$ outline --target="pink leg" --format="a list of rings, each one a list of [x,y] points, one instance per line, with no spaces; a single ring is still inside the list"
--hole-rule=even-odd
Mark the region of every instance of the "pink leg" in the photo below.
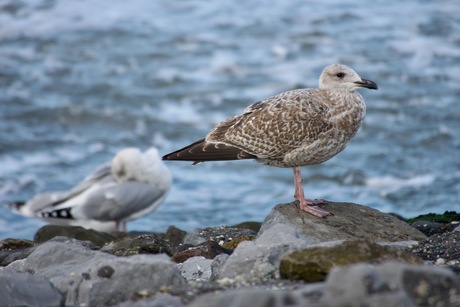
[[[300,209],[318,217],[325,217],[333,214],[324,210],[317,206],[317,205],[325,202],[322,200],[316,200],[306,199],[304,196],[304,192],[302,184],[301,170],[300,167],[294,167],[293,169],[294,173],[294,177],[295,193],[294,197],[296,201],[299,201],[299,205]]]
[[[117,220],[115,226],[115,231],[118,232],[119,230],[119,228],[120,224]]]

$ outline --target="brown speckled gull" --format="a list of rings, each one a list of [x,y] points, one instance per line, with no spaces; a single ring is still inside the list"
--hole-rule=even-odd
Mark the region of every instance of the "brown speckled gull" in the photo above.
[[[355,90],[359,88],[378,89],[376,83],[362,78],[352,69],[342,64],[331,64],[324,69],[319,79],[319,88],[301,89],[284,92],[256,103],[245,109],[243,114],[232,117],[220,123],[203,139],[181,149],[164,156],[163,160],[177,160],[194,161],[194,164],[207,161],[253,159],[270,166],[281,167],[292,167],[294,171],[295,198],[299,203],[300,208],[316,216],[323,217],[332,214],[318,207],[321,201],[306,199],[304,195],[300,166],[319,164],[328,160],[344,149],[347,144],[356,133],[365,115],[366,108],[363,97]]]

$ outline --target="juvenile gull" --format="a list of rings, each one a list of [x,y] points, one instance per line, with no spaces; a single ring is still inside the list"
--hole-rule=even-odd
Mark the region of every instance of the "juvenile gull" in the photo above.
[[[55,192],[39,194],[24,204],[17,204],[13,206],[16,212],[26,216],[32,216],[41,218],[53,224],[68,225],[77,225],[102,231],[118,230],[121,222],[123,226],[123,231],[127,232],[126,221],[137,219],[150,213],[159,207],[166,197],[171,187],[172,177],[169,170],[160,158],[157,149],[153,147],[143,153],[138,148],[126,148],[117,153],[111,162],[101,166],[87,177],[79,184],[68,192]]]
[[[318,164],[328,160],[344,149],[347,144],[356,133],[365,115],[366,108],[363,97],[355,90],[359,88],[378,89],[376,83],[362,78],[352,69],[342,64],[331,64],[324,69],[319,79],[319,88],[301,89],[284,92],[253,104],[245,109],[243,114],[232,117],[218,124],[204,139],[164,156],[163,160],[177,160],[194,161],[194,164],[207,161],[247,159],[254,159],[266,165],[278,167],[292,167],[294,172],[295,198],[301,209],[319,217],[323,217],[332,214],[316,206],[322,202],[305,198],[302,185],[301,166]]]

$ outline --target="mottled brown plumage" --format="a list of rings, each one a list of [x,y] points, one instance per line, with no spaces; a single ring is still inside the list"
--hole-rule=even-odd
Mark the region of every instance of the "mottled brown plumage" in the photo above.
[[[294,90],[281,93],[254,104],[245,109],[243,114],[232,117],[220,123],[203,139],[177,151],[163,156],[164,160],[182,160],[198,162],[223,160],[254,159],[267,165],[279,167],[294,167],[295,199],[299,201],[301,209],[318,216],[325,216],[330,214],[314,205],[315,202],[304,198],[301,183],[300,166],[318,164],[328,160],[344,149],[347,144],[356,133],[365,115],[365,104],[361,95],[354,90],[358,88],[363,88],[377,89],[377,85],[372,81],[361,79],[357,73],[347,66],[340,64],[331,64],[324,69],[319,80],[319,88]]]

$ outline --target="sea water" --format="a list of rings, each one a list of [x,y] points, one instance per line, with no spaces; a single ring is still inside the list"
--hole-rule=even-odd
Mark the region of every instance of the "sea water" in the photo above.
[[[315,87],[323,67],[331,63],[344,63],[355,69],[362,77],[375,81],[379,86],[379,91],[361,90],[367,104],[367,116],[358,134],[343,152],[322,165],[302,168],[306,197],[343,202],[354,202],[387,212],[393,212],[409,217],[424,213],[460,209],[460,2],[456,0],[434,1],[423,0],[362,2],[345,0],[242,1],[98,0],[0,0],[0,202],[29,199],[37,193],[69,189],[122,148],[132,146],[144,149],[155,145],[163,155],[202,138],[221,120],[240,113],[248,105],[279,92],[297,88]],[[174,176],[174,185],[165,203],[153,214],[128,224],[130,230],[164,231],[170,224],[185,229],[235,223],[251,220],[261,221],[275,204],[293,201],[293,170],[267,167],[252,161],[235,161],[206,163],[193,167],[187,162],[167,161]],[[2,204],[0,208],[0,238],[13,237],[31,238],[43,222],[14,214]]]

